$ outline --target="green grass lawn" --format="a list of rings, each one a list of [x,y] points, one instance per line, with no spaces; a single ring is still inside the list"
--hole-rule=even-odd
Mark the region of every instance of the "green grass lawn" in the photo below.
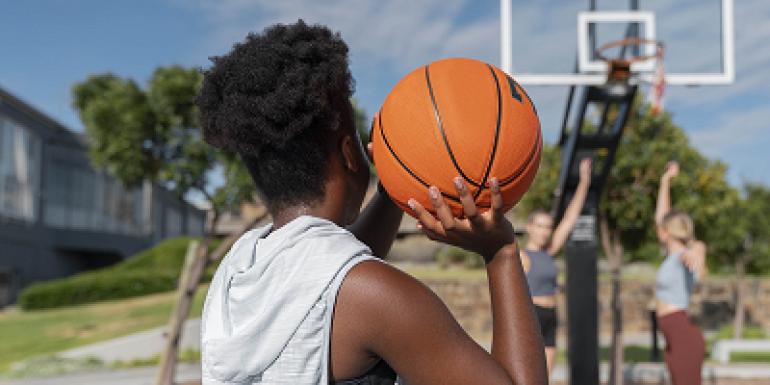
[[[770,363],[770,352],[734,352],[730,354],[730,362],[735,362],[758,363]]]
[[[624,347],[624,362],[629,363],[650,362],[651,348],[646,346],[634,345],[628,345]],[[600,361],[610,361],[610,348],[605,346],[606,347],[600,347],[599,353]],[[560,350],[557,352],[556,361],[558,363],[565,363],[567,362],[565,350]],[[661,361],[662,359],[662,351],[661,353]]]
[[[175,292],[168,292],[136,298],[47,310],[31,311],[9,310],[0,313],[0,372],[5,372],[13,362],[43,354],[51,353],[121,336],[163,325],[168,322]],[[201,286],[197,291],[190,317],[200,317],[203,300],[208,286]]]

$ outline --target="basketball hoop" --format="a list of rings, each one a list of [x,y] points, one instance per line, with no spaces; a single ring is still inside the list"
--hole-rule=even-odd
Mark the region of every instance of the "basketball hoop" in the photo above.
[[[655,117],[663,108],[663,94],[665,87],[665,74],[663,64],[664,44],[658,41],[640,38],[627,38],[605,44],[596,50],[595,55],[598,59],[607,62],[608,66],[607,87],[611,94],[613,89],[617,90],[621,87],[626,88],[632,76],[631,69],[631,65],[636,62],[641,62],[651,60],[655,60],[655,74],[651,83],[652,89],[649,95],[649,101],[651,108],[651,114]],[[629,46],[631,45],[655,45],[656,49],[654,54],[650,55],[636,55],[629,57],[609,58],[603,53],[612,48]]]

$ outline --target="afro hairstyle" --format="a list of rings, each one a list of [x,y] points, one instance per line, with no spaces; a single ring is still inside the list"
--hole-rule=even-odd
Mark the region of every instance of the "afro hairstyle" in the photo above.
[[[348,47],[339,35],[320,25],[309,25],[300,20],[292,24],[278,24],[268,27],[261,34],[250,33],[242,43],[236,43],[227,55],[209,58],[214,65],[204,73],[203,84],[197,102],[200,112],[204,140],[212,146],[240,154],[258,189],[272,209],[305,201],[320,199],[323,195],[330,153],[333,149],[329,142],[350,112],[346,104],[352,94],[354,84],[349,70]]]

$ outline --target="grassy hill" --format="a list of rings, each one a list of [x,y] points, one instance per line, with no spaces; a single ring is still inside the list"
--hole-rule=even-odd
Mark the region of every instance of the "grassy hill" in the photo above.
[[[0,372],[6,371],[13,362],[43,354],[52,353],[130,334],[136,332],[164,325],[168,322],[175,293],[169,292],[134,298],[53,309],[32,311],[7,310],[0,313]],[[203,302],[208,286],[199,286],[189,318],[200,317]]]

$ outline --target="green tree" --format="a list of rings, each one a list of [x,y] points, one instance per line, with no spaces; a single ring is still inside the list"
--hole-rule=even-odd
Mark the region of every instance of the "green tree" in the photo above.
[[[684,130],[673,122],[670,114],[664,113],[656,117],[649,116],[645,107],[638,103],[627,123],[601,199],[600,216],[605,220],[614,246],[621,246],[626,260],[654,261],[660,259],[660,249],[656,239],[653,217],[660,177],[668,160],[678,160],[681,170],[680,175],[672,182],[672,200],[675,208],[690,213],[694,218],[697,236],[709,245],[710,264],[719,264],[719,255],[732,251],[739,242],[741,230],[733,227],[730,232],[714,223],[730,223],[729,213],[740,197],[738,191],[726,182],[726,167],[722,162],[709,160],[690,144]],[[540,168],[533,184],[519,206],[528,212],[534,208],[550,208],[561,164],[559,147],[545,144]],[[594,166],[601,167],[603,153],[599,153]]]
[[[172,369],[175,365],[181,327],[188,314],[194,292],[208,262],[220,258],[228,244],[210,253],[209,249],[222,211],[253,199],[255,191],[253,184],[245,183],[247,173],[235,155],[217,151],[203,142],[195,100],[202,83],[202,75],[198,70],[174,66],[156,68],[144,90],[132,79],[124,79],[111,74],[93,75],[73,87],[73,103],[86,129],[90,156],[96,166],[104,169],[127,186],[135,186],[147,180],[160,184],[175,192],[180,199],[189,192],[198,191],[208,202],[212,214],[203,243],[193,252],[194,260],[185,267],[179,286],[186,286],[187,290],[181,290],[170,323],[159,383],[173,383]],[[224,170],[224,183],[214,187],[210,180],[218,166]]]
[[[601,215],[607,220],[609,228],[620,240],[630,259],[651,261],[660,258],[660,251],[656,240],[653,216],[660,177],[668,160],[677,160],[680,166],[680,175],[673,180],[671,191],[673,207],[689,213],[694,219],[697,237],[709,244],[709,254],[716,255],[729,251],[736,243],[735,234],[725,233],[724,229],[716,229],[714,224],[723,220],[739,197],[738,191],[726,182],[726,166],[721,162],[709,160],[691,146],[684,131],[672,122],[671,116],[667,113],[654,117],[647,115],[647,108],[637,108],[627,125],[601,201]]]
[[[674,207],[691,214],[694,219],[697,237],[709,245],[709,258],[712,265],[718,263],[720,256],[731,255],[739,243],[741,228],[724,229],[732,220],[739,197],[737,190],[729,186],[725,178],[726,166],[719,162],[710,161],[691,146],[684,131],[674,123],[667,112],[653,118],[637,99],[626,126],[600,200],[599,215],[599,230],[602,247],[610,265],[612,288],[611,306],[613,315],[613,364],[623,362],[622,321],[620,290],[622,266],[625,260],[655,261],[660,259],[660,248],[655,236],[654,213],[660,177],[668,161],[677,160],[680,165],[680,174],[674,181],[671,194]],[[525,209],[547,207],[557,183],[560,165],[556,149],[546,146],[538,176],[522,204]],[[593,167],[602,167],[607,153],[600,150],[596,154]],[[617,116],[617,110],[610,109],[609,122]]]
[[[730,215],[725,218],[725,223],[719,224],[728,227],[728,231],[737,233],[736,238],[742,237],[743,242],[735,246],[733,252],[723,255],[720,262],[725,266],[734,266],[735,272],[735,284],[736,300],[733,326],[734,338],[738,339],[743,337],[743,333],[745,321],[745,301],[744,282],[746,273],[753,273],[766,272],[770,270],[770,220],[770,190],[764,185],[749,183],[744,186],[744,197],[737,202]]]
[[[558,182],[561,163],[560,150],[558,146],[546,143],[543,144],[539,169],[535,178],[528,191],[517,206],[517,209],[521,209],[524,215],[527,215],[534,210],[538,209],[545,210],[549,210],[553,204],[554,191]]]

